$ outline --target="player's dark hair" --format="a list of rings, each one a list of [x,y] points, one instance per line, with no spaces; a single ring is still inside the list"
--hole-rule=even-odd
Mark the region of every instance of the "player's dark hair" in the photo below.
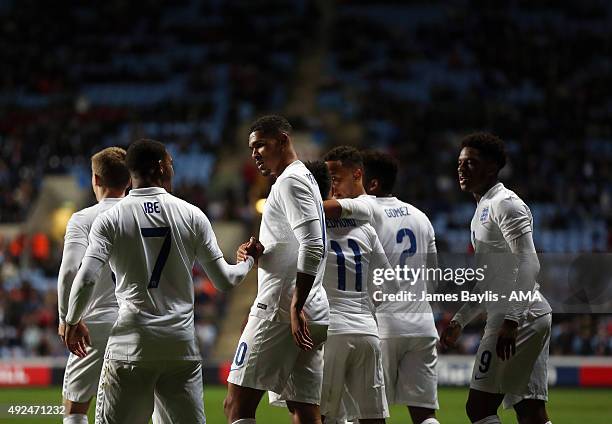
[[[354,168],[363,168],[364,165],[362,156],[360,152],[355,148],[351,146],[343,145],[334,148],[327,153],[324,157],[324,161],[341,161],[342,166]]]
[[[397,179],[398,167],[397,161],[390,155],[382,152],[370,150],[367,150],[362,152],[364,167],[364,184],[366,184],[373,179],[377,179],[381,192],[385,195],[392,193],[394,187]]]
[[[321,195],[322,199],[325,200],[329,197],[331,186],[331,176],[329,172],[328,168],[324,161],[311,161],[305,162],[305,165],[311,173],[315,179],[318,185]]]
[[[125,162],[126,156],[126,152],[123,148],[117,147],[108,147],[98,152],[91,157],[92,170],[101,180],[103,186],[113,189],[120,189],[124,190],[129,184],[130,180],[130,176]]]
[[[274,135],[280,132],[284,132],[290,134],[292,130],[292,127],[288,120],[282,116],[278,115],[267,115],[261,117],[254,121],[250,128],[250,133],[257,131],[261,132],[264,135]]]
[[[160,142],[148,139],[141,139],[131,144],[127,149],[126,164],[130,172],[142,177],[148,176],[157,169],[159,165],[159,161],[165,161],[167,153],[165,146]]]
[[[504,167],[506,163],[506,152],[504,142],[498,137],[490,133],[484,132],[477,132],[468,135],[462,139],[461,146],[462,149],[466,147],[475,148],[486,158],[494,161],[498,167],[498,171]]]

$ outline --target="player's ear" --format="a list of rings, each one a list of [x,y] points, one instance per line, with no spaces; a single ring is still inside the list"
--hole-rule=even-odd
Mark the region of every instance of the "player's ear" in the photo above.
[[[283,149],[288,146],[289,142],[289,137],[287,133],[285,132],[280,132],[278,139],[279,143]]]
[[[360,168],[358,167],[353,170],[353,176],[354,180],[358,180],[362,179],[363,175],[363,170]]]
[[[374,178],[373,178],[364,185],[367,193],[370,193],[377,192],[380,186],[378,179]]]
[[[102,178],[98,175],[94,173],[93,175],[94,185],[97,186],[101,186],[103,185]]]

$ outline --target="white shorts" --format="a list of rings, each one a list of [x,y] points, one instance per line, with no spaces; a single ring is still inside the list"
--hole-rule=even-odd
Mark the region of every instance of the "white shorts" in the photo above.
[[[292,336],[289,323],[275,322],[262,319],[251,315],[240,339],[227,381],[235,385],[274,392],[279,395],[274,398],[274,405],[282,405],[282,400],[287,400],[318,405],[320,401],[323,372],[323,344],[327,337],[327,326],[309,324],[310,333],[315,343],[315,348],[310,351],[304,351],[297,347]]]
[[[134,424],[148,424],[155,406],[163,405],[163,409],[158,410],[154,418],[154,423],[173,424],[205,424],[203,401],[202,367],[201,361],[183,360],[135,361],[125,361],[105,359],[100,381],[96,405],[95,424],[129,423]]]
[[[324,362],[323,385],[321,400],[321,414],[332,419],[345,418],[349,420],[360,419],[377,419],[390,417],[386,399],[380,342],[378,336],[357,334],[329,335],[324,348]],[[343,409],[343,396],[345,405]]]
[[[385,377],[385,387],[389,404],[397,404],[432,409],[439,409],[437,394],[437,352],[436,347],[437,339],[433,337],[405,337],[398,337],[381,339],[381,345],[383,356],[383,365]]]
[[[90,335],[92,346],[87,348],[88,355],[83,358],[81,358],[71,353],[68,359],[64,375],[62,395],[65,399],[73,402],[84,403],[92,399],[96,394],[103,363],[104,359],[104,355],[109,335],[114,323],[88,323],[87,325]]]
[[[499,330],[499,325],[487,325],[476,356],[470,388],[484,392],[506,394],[503,404],[505,408],[510,408],[524,399],[548,400],[547,375],[548,354],[552,317],[550,313],[534,319],[525,321],[518,329],[516,344],[516,353],[509,360],[503,361],[496,355],[497,334]]]

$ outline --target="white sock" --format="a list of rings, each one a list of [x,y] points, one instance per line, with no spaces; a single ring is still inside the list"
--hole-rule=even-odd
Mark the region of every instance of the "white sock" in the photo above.
[[[421,424],[440,424],[440,423],[436,418],[432,417],[421,422]]]
[[[232,424],[256,424],[256,420],[254,419],[249,418],[247,419],[243,418],[233,422]]]
[[[88,419],[87,415],[83,414],[70,414],[63,417],[63,424],[88,424]]]
[[[552,422],[551,421],[548,421],[544,424],[552,424]]]
[[[478,421],[473,423],[474,424],[501,424],[501,422],[498,416],[496,415],[492,415],[487,417],[486,417]]]

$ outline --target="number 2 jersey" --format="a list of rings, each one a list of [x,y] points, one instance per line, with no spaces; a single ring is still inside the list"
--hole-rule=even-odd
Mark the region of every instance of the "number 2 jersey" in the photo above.
[[[373,273],[375,269],[386,269],[390,268],[386,255],[373,227],[365,221],[360,221],[353,218],[343,218],[339,219],[326,219],[326,226],[330,245],[323,284],[330,304],[330,323],[327,334],[361,334],[378,336],[377,324],[375,318],[375,311],[374,292],[378,290],[383,291],[384,287],[375,285]]]
[[[436,254],[434,230],[427,216],[417,208],[394,197],[379,197],[367,195],[362,195],[354,199],[337,199],[343,209],[343,218],[346,210],[352,210],[354,218],[370,221],[376,232],[390,263],[394,270],[399,266],[418,269],[427,268],[427,256]],[[428,301],[407,301],[384,302],[377,310],[377,315],[380,337],[385,338],[409,336],[410,337],[438,337],[431,308]],[[420,299],[423,293],[427,291],[427,281],[421,277],[415,282],[399,278],[400,291],[416,293],[416,299]]]
[[[304,310],[309,322],[318,324],[327,325],[329,321],[329,306],[327,297],[322,285],[327,250],[326,243],[325,221],[319,189],[314,177],[301,161],[297,160],[285,168],[273,185],[265,204],[260,229],[259,238],[265,249],[258,262],[258,294],[249,314],[266,320],[286,322],[290,322],[290,306],[295,287],[297,272],[298,253],[300,246],[294,232],[297,227],[311,221],[317,221],[321,231],[321,236],[324,247],[324,254],[318,266],[314,282],[304,306]]]
[[[192,269],[196,258],[203,266],[208,262],[218,260],[222,255],[209,221],[200,209],[166,192],[162,187],[132,189],[127,197],[96,219],[91,229],[88,249],[85,256],[96,258],[104,262],[108,261],[116,276],[115,294],[119,305],[118,318],[111,332],[106,353],[107,358],[117,360],[201,360],[195,339],[194,326],[194,292]]]

